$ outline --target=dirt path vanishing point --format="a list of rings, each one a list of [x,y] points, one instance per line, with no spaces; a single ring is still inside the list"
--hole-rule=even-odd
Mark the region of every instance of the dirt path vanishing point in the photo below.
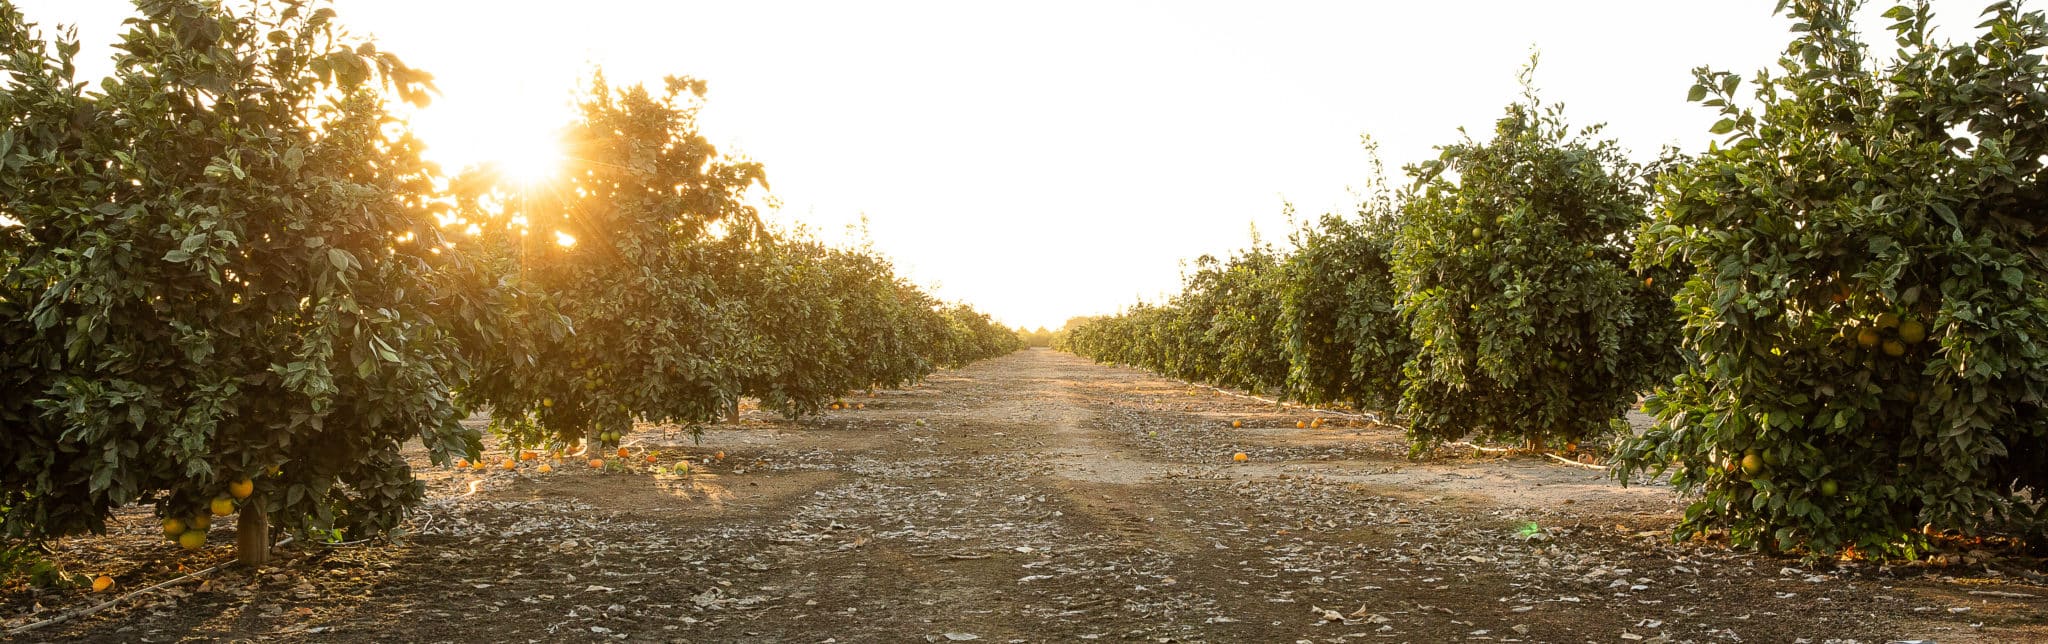
[[[1531,458],[1442,457],[1411,462],[1399,431],[1373,427],[1294,428],[1311,416],[1049,351],[1033,350],[936,375],[921,387],[852,399],[867,407],[794,423],[751,412],[745,427],[710,430],[699,444],[675,429],[635,432],[629,445],[660,449],[663,466],[688,457],[696,474],[604,473],[565,465],[558,473],[458,472],[419,464],[433,496],[400,542],[328,549],[291,549],[263,573],[238,572],[20,639],[171,642],[192,639],[273,639],[328,642],[565,641],[788,642],[1016,641],[1279,642],[1768,642],[1925,639],[1951,643],[2048,641],[2048,589],[1982,565],[1803,568],[1797,560],[1733,553],[1715,544],[1670,545],[1667,531],[1683,504],[1666,486],[1621,487],[1598,473]],[[76,565],[128,565],[129,588],[168,577],[179,556],[138,509],[105,537],[65,541],[58,556]],[[16,596],[0,609],[6,627],[26,621]],[[46,597],[50,612],[86,603]]]

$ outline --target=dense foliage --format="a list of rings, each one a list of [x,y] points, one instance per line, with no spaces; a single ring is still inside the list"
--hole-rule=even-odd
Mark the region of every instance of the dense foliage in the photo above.
[[[1098,360],[1139,366],[1189,380],[1269,392],[1283,398],[1403,412],[1418,446],[1472,434],[1560,444],[1607,432],[1639,395],[1677,369],[1670,280],[1636,274],[1630,267],[1633,231],[1646,218],[1647,182],[1613,142],[1570,133],[1556,109],[1544,107],[1533,96],[1509,108],[1491,140],[1445,146],[1439,159],[1409,169],[1416,186],[1400,196],[1375,189],[1354,218],[1326,216],[1294,233],[1292,252],[1282,256],[1261,245],[1221,263],[1203,258],[1179,295],[1160,305],[1141,304],[1117,316],[1086,321],[1066,331],[1060,347]]]
[[[1390,411],[1396,408],[1405,386],[1402,369],[1415,351],[1408,324],[1399,312],[1392,257],[1396,217],[1394,198],[1384,190],[1373,190],[1355,220],[1326,215],[1315,226],[1294,233],[1295,251],[1283,261],[1281,320],[1289,369],[1288,389],[1296,398],[1311,404],[1346,404],[1357,408]]]
[[[1467,141],[1443,147],[1439,158],[1410,168],[1418,189],[1401,208],[1393,256],[1400,311],[1409,322],[1417,350],[1406,366],[1401,410],[1417,443],[1456,439],[1470,434],[1526,440],[1530,445],[1563,444],[1608,432],[1640,394],[1666,379],[1678,359],[1673,346],[1674,319],[1665,286],[1630,272],[1631,231],[1646,218],[1647,193],[1641,170],[1610,140],[1593,140],[1598,128],[1572,134],[1556,106],[1544,106],[1532,93],[1509,107],[1488,142]]]
[[[1221,261],[1207,255],[1196,260],[1194,272],[1184,277],[1184,290],[1164,305],[1138,304],[1120,316],[1104,318],[1066,330],[1059,347],[1100,361],[1137,366],[1188,380],[1258,391],[1283,392],[1289,373],[1280,321],[1280,256],[1269,246],[1255,242],[1253,247]]]
[[[388,528],[423,491],[398,453],[401,443],[418,438],[438,461],[475,445],[450,392],[466,373],[445,328],[466,322],[441,315],[432,274],[455,257],[440,253],[433,177],[410,137],[389,132],[388,94],[419,100],[428,89],[427,76],[337,30],[330,11],[287,5],[232,15],[211,2],[151,1],[119,43],[112,76],[93,86],[76,81],[76,41],[43,42],[12,6],[0,4],[5,83],[0,84],[0,212],[19,223],[2,229],[7,268],[0,280],[0,424],[0,518],[8,535],[29,537],[101,530],[112,507],[133,502],[152,502],[165,517],[195,518],[240,480],[255,479],[248,501],[268,508],[285,526],[373,531]]]
[[[1977,534],[1995,530],[2048,539],[2039,501],[2048,480],[2048,246],[2043,165],[2048,151],[2048,67],[2041,62],[2048,35],[2042,14],[1994,4],[1974,41],[1943,45],[1931,40],[1926,6],[1902,6],[1884,13],[1901,48],[1896,59],[1874,64],[1850,25],[1854,2],[1807,2],[1791,6],[1796,34],[1776,75],[1758,74],[1753,107],[1738,104],[1738,76],[1701,70],[1691,98],[1721,111],[1725,143],[1662,178],[1654,221],[1646,228],[1644,264],[1689,267],[1695,274],[1678,295],[1686,346],[1699,357],[1650,402],[1659,424],[1622,454],[1623,472],[1668,471],[1679,488],[1704,493],[1685,515],[1682,533],[1726,529],[1739,544],[1827,553],[1849,548],[1910,556],[1927,543],[1924,527]]]
[[[673,77],[658,91],[594,82],[562,139],[572,166],[554,181],[514,186],[485,169],[444,180],[390,113],[393,97],[424,103],[429,76],[337,28],[333,11],[303,2],[259,2],[236,10],[200,0],[146,0],[119,47],[113,76],[93,86],[76,81],[75,40],[44,41],[9,2],[0,6],[0,362],[0,526],[7,536],[32,539],[104,529],[106,515],[123,503],[155,503],[168,535],[199,548],[212,517],[242,506],[270,514],[288,529],[376,533],[393,527],[423,492],[398,450],[417,438],[437,463],[478,453],[481,436],[457,422],[482,405],[514,445],[567,444],[596,436],[613,443],[637,421],[709,422],[746,395],[794,416],[856,388],[896,385],[1021,346],[1016,334],[967,306],[937,302],[868,249],[839,249],[765,230],[750,203],[763,167],[718,153],[695,128],[703,82]]]

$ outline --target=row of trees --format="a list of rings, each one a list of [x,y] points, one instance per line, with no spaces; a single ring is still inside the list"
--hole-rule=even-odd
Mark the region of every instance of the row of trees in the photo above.
[[[238,11],[200,0],[149,0],[118,45],[113,74],[93,85],[77,81],[75,35],[46,41],[10,3],[0,2],[0,431],[0,528],[9,539],[99,531],[117,506],[153,502],[169,531],[190,532],[223,508],[241,507],[247,546],[266,543],[268,516],[289,528],[371,534],[393,527],[424,492],[398,450],[418,439],[438,464],[479,452],[482,436],[458,423],[474,409],[489,409],[496,429],[520,446],[617,441],[636,421],[706,423],[732,411],[743,395],[789,415],[814,412],[845,391],[911,382],[935,370],[1019,348],[1015,333],[963,305],[945,305],[908,283],[872,250],[837,248],[763,226],[750,200],[763,168],[720,153],[696,130],[704,83],[675,77],[656,90],[592,82],[563,138],[571,162],[557,179],[522,186],[499,180],[487,167],[449,178],[421,159],[421,146],[392,117],[392,101],[426,102],[430,77],[338,27],[333,10],[305,1],[258,2]]]
[[[1490,140],[1445,145],[1437,159],[1407,168],[1410,185],[1396,193],[1378,189],[1354,219],[1329,217],[1296,233],[1291,253],[1257,245],[1222,262],[1199,260],[1179,296],[1069,327],[1059,345],[1084,356],[1306,401],[1399,411],[1418,447],[1471,435],[1557,445],[1595,436],[1617,440],[1617,475],[1656,474],[1697,495],[1677,534],[1724,531],[1739,545],[1822,554],[1851,550],[1912,557],[1943,531],[2007,535],[2048,547],[2048,266],[2048,64],[2048,21],[2003,2],[1990,6],[1973,42],[1936,42],[1924,3],[1886,11],[1899,55],[1875,62],[1851,26],[1856,1],[1785,2],[1795,31],[1777,73],[1759,73],[1745,105],[1737,75],[1700,69],[1690,98],[1722,113],[1712,132],[1726,137],[1696,157],[1669,154],[1648,168],[1632,163],[1594,128],[1570,132],[1557,111],[1530,96],[1509,107]],[[1617,419],[1644,392],[1656,427],[1632,434]]]

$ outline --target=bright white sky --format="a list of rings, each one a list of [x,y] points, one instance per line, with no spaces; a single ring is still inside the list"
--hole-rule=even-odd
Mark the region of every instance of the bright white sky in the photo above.
[[[1360,2],[1104,2],[962,3],[657,1],[493,2],[343,0],[335,4],[343,24],[436,76],[442,97],[412,122],[444,167],[545,154],[550,130],[566,121],[571,90],[597,65],[619,84],[682,73],[710,82],[703,127],[713,142],[766,164],[782,222],[804,224],[833,239],[864,214],[874,244],[914,280],[1017,325],[1058,327],[1068,316],[1101,313],[1177,290],[1182,260],[1243,247],[1254,224],[1267,239],[1286,240],[1285,202],[1306,217],[1348,207],[1368,168],[1359,136],[1374,136],[1390,168],[1427,158],[1462,127],[1482,135],[1517,93],[1516,75],[1533,47],[1543,52],[1536,83],[1547,101],[1565,103],[1574,124],[1609,123],[1608,132],[1645,159],[1666,143],[1703,150],[1714,115],[1683,100],[1696,65],[1750,74],[1771,64],[1789,36],[1772,0],[1659,0]],[[14,0],[33,21],[78,25],[95,75],[130,5],[124,0]],[[1946,38],[1969,38],[1985,0],[1935,2]],[[1862,24],[1871,41],[1887,42],[1879,4]]]

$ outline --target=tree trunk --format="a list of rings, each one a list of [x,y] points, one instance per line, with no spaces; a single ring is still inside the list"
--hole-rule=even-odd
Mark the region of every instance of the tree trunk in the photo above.
[[[739,400],[736,396],[728,402],[727,410],[727,424],[740,425],[740,404]]]
[[[253,568],[258,568],[267,564],[270,553],[269,529],[267,515],[260,500],[252,498],[245,502],[240,511],[237,523],[237,557],[239,562]]]

